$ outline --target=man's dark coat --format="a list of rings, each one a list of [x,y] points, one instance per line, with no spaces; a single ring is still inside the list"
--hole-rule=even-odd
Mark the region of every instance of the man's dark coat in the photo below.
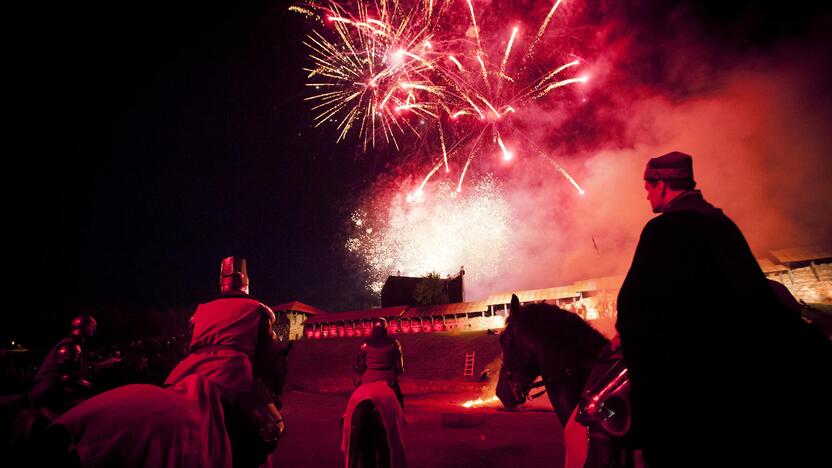
[[[668,204],[663,213],[645,225],[630,269],[619,294],[617,328],[620,335],[624,359],[631,376],[634,432],[650,466],[704,465],[721,461],[745,462],[812,457],[817,447],[809,441],[816,433],[806,425],[820,421],[829,435],[828,376],[832,369],[830,342],[778,301],[737,226],[719,210],[705,201],[698,190],[685,192]]]

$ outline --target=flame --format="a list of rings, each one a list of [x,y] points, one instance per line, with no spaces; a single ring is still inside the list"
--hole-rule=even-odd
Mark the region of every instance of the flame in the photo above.
[[[475,400],[468,400],[460,405],[466,408],[480,407],[489,405],[493,403],[499,402],[499,398],[495,395],[491,397],[486,399],[479,398]]]

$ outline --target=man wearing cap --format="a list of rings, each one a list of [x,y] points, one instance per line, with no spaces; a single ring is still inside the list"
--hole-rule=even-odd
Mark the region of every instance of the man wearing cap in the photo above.
[[[697,466],[722,461],[749,466],[775,460],[798,466],[817,455],[810,424],[817,415],[806,412],[828,390],[826,376],[832,365],[831,343],[779,303],[739,229],[721,210],[708,203],[695,187],[691,156],[676,151],[649,160],[644,176],[647,198],[656,216],[643,228],[631,267],[619,292],[617,326],[631,382],[633,436],[649,466]]]
[[[403,396],[398,381],[398,376],[403,373],[403,355],[400,342],[387,334],[387,322],[385,318],[379,317],[374,320],[371,336],[362,343],[354,366],[356,373],[360,376],[359,385],[379,381],[384,381],[392,388],[403,409]]]

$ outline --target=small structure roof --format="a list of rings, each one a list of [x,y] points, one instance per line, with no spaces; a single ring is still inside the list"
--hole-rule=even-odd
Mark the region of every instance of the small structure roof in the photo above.
[[[399,316],[403,314],[408,306],[395,306],[383,308],[334,313],[330,313],[323,315],[313,316],[306,320],[305,324],[314,324],[344,321],[371,320],[377,317],[384,317]]]
[[[289,311],[302,312],[311,315],[326,314],[330,313],[326,311],[309,305],[298,301],[291,301],[293,302],[286,303],[271,307],[274,312],[283,311]]]
[[[607,277],[597,278],[575,282],[574,285],[576,292],[595,291],[603,291],[616,290],[620,289],[624,280],[624,276],[609,276]]]
[[[820,245],[801,247],[797,247],[774,250],[769,252],[779,263],[783,264],[805,262],[832,258],[832,244],[827,245]]]
[[[465,302],[427,306],[411,307],[404,313],[403,318],[413,318],[435,316],[476,312],[484,312],[489,308],[485,301],[477,301],[473,302]]]
[[[485,302],[489,305],[506,304],[510,304],[512,294],[516,294],[521,303],[532,302],[547,300],[569,298],[575,297],[576,291],[573,286],[560,286],[556,287],[521,291],[499,293],[489,296]]]
[[[769,259],[765,258],[761,259],[757,259],[758,262],[764,274],[766,274],[789,271],[789,268],[781,264],[775,263]]]

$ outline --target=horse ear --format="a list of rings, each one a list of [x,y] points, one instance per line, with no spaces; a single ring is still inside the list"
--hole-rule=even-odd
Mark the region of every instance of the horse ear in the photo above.
[[[511,316],[516,317],[520,310],[520,302],[518,297],[514,294],[512,294],[510,309],[510,314]]]

